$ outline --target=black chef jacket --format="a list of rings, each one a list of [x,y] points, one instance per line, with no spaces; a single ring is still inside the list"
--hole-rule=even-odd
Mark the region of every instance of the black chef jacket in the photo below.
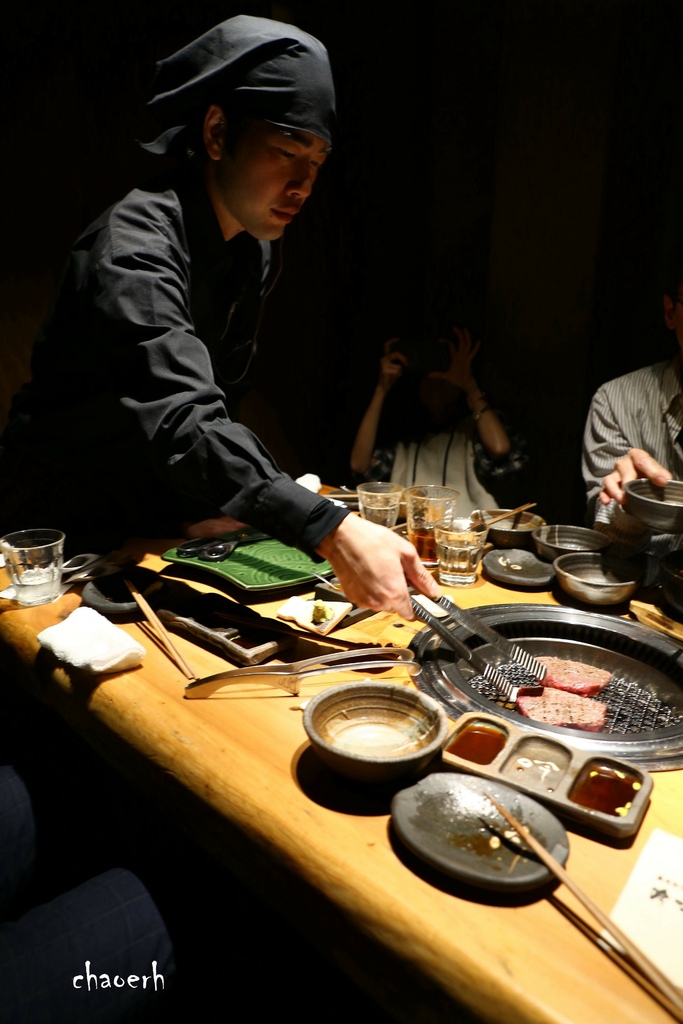
[[[100,217],[76,242],[59,295],[34,346],[31,382],[16,396],[2,443],[0,466],[0,531],[47,525],[88,540],[113,543],[128,535],[176,536],[183,521],[225,513],[311,552],[344,515],[344,511],[304,489],[280,471],[253,433],[229,419],[227,394],[248,363],[270,263],[270,245],[242,232],[226,244],[200,175],[185,168],[134,191]]]

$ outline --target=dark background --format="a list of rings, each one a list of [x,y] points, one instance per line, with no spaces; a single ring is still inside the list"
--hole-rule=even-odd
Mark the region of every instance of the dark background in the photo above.
[[[39,0],[10,9],[0,40],[4,146],[0,164],[4,244],[0,252],[0,424],[17,384],[27,377],[31,341],[57,286],[72,241],[98,212],[162,166],[134,143],[157,135],[157,126],[144,109],[156,61],[233,13],[249,13],[290,20],[322,39],[330,53],[337,83],[340,130],[334,154],[305,212],[285,234],[285,270],[266,310],[253,386],[243,413],[290,472],[313,471],[332,484],[346,482],[352,436],[374,384],[383,341],[390,336],[427,337],[451,323],[466,325],[483,341],[475,372],[491,398],[526,437],[532,454],[525,495],[549,521],[582,522],[581,437],[589,399],[599,383],[672,354],[674,346],[662,328],[662,282],[667,253],[683,229],[683,6],[675,0],[428,0],[417,3],[294,0],[290,5],[174,0],[107,5]]]

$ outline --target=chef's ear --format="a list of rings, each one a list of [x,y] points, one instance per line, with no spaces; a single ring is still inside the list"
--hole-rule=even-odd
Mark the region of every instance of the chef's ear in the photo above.
[[[221,158],[225,150],[226,124],[224,113],[220,106],[212,104],[208,109],[204,119],[203,138],[207,154],[211,160],[217,161]]]

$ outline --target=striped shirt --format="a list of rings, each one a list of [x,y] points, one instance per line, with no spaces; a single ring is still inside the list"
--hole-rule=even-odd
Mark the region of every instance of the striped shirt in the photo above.
[[[650,583],[657,575],[659,558],[669,551],[683,546],[683,535],[656,534],[614,502],[605,507],[597,500],[604,477],[614,470],[616,460],[622,457],[633,447],[644,450],[670,471],[675,479],[683,479],[683,398],[680,375],[680,355],[673,359],[647,367],[608,382],[599,388],[591,403],[584,434],[582,465],[588,500],[588,522],[612,538],[614,553],[618,555],[643,554],[647,556],[647,579]]]

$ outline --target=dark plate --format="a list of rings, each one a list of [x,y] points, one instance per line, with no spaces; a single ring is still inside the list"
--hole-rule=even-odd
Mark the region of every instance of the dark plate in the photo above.
[[[126,578],[131,581],[154,608],[158,608],[160,603],[168,602],[170,592],[166,583],[155,571],[134,565],[119,572],[99,577],[86,583],[83,588],[81,598],[83,605],[90,607],[104,615],[139,613],[139,608],[126,585]]]
[[[496,891],[527,891],[548,883],[555,876],[535,856],[512,838],[516,834],[484,794],[489,793],[508,811],[530,830],[536,839],[563,865],[569,854],[568,838],[560,821],[538,802],[497,781],[450,773],[438,773],[430,775],[415,785],[396,794],[392,802],[392,821],[397,834],[409,849],[428,864],[468,884]]]
[[[487,574],[495,580],[520,586],[541,586],[550,584],[555,575],[552,564],[540,560],[531,551],[519,549],[497,549],[485,554],[482,563]]]

